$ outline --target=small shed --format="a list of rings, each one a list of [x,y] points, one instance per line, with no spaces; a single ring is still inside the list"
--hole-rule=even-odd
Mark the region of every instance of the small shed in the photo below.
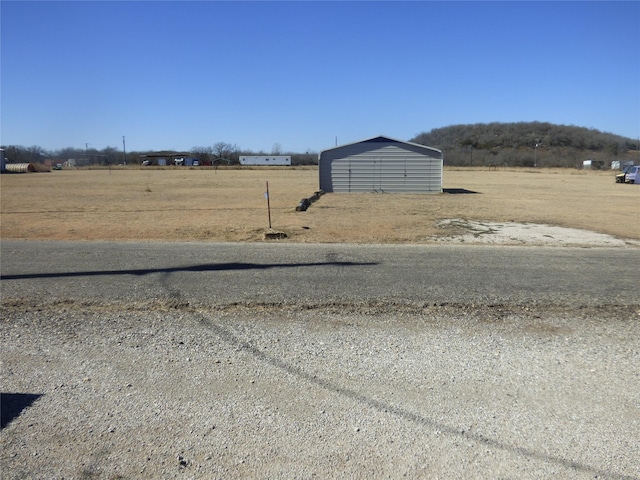
[[[384,136],[377,136],[365,140],[336,147],[322,151],[319,155],[319,171],[320,189],[325,192],[345,193],[356,192],[404,193],[442,193],[443,158],[442,151],[428,146],[398,140]]]

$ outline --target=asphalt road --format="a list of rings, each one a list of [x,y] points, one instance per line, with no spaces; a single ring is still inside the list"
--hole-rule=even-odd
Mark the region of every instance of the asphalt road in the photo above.
[[[207,306],[244,305],[287,305],[318,306],[358,304],[399,305],[554,305],[568,307],[612,305],[638,305],[637,293],[640,282],[639,249],[472,246],[436,246],[255,243],[120,243],[98,242],[47,242],[3,240],[1,246],[1,284],[3,300],[31,298],[41,301],[124,302],[149,301],[168,301]]]

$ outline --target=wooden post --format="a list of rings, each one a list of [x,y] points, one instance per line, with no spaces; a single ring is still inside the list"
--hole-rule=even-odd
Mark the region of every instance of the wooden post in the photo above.
[[[270,202],[269,193],[268,180],[266,183],[266,191],[265,195],[267,200],[268,212],[269,229],[273,228],[272,227],[271,221]]]

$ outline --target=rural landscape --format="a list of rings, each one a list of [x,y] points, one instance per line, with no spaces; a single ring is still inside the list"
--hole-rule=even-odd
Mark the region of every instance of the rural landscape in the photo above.
[[[159,478],[586,478],[639,479],[638,342],[637,260],[640,249],[640,185],[615,182],[619,170],[551,166],[534,151],[536,166],[480,165],[443,165],[441,193],[327,193],[320,191],[318,165],[266,166],[101,164],[35,169],[1,176],[2,322],[2,426],[0,465],[2,478],[154,479]]]
[[[640,1],[477,2],[473,1],[0,1],[2,42],[0,170],[0,480],[288,480],[292,479],[541,480],[640,480],[640,49]]]

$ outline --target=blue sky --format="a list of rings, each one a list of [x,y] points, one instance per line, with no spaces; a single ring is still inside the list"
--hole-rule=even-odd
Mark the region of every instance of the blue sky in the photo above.
[[[535,121],[588,127],[633,138],[640,137],[640,2],[471,2],[371,2],[119,1],[115,2],[1,1],[1,144],[6,145],[40,146],[46,149],[121,147],[124,134],[128,151],[176,149],[184,150],[226,142],[245,150],[270,152],[277,143],[284,152],[318,151],[334,146],[382,134],[405,140],[435,128],[465,123]]]

